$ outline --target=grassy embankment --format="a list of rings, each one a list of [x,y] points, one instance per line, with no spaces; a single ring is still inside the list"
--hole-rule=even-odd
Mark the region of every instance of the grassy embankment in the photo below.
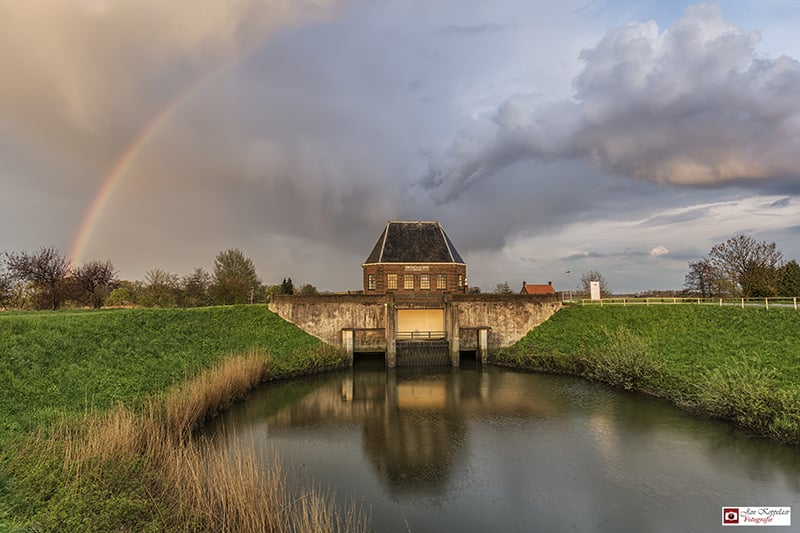
[[[768,436],[789,444],[800,444],[800,312],[790,309],[743,309],[731,307],[665,305],[657,306],[572,307],[563,309],[510,348],[497,354],[492,362],[523,368],[579,375],[631,390],[642,390],[668,399],[693,413],[729,420],[757,435]]]
[[[78,312],[0,314],[0,496],[0,530],[125,531],[206,530],[222,531],[295,530],[312,531],[365,530],[365,517],[357,508],[337,509],[331,497],[310,486],[303,494],[288,494],[277,460],[265,469],[257,456],[233,456],[196,438],[193,431],[209,417],[241,397],[261,381],[343,364],[341,352],[326,346],[259,305],[188,310],[121,310]]]

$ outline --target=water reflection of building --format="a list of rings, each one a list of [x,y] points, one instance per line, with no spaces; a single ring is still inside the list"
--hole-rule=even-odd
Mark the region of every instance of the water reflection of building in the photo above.
[[[502,416],[538,417],[552,415],[557,406],[513,392],[523,390],[512,382],[521,378],[519,374],[496,372],[463,372],[456,370],[432,373],[423,369],[404,369],[387,371],[382,368],[373,372],[359,370],[320,384],[301,399],[267,416],[266,423],[271,431],[287,428],[318,427],[328,424],[355,423],[361,425],[363,450],[376,471],[392,492],[401,493],[408,490],[438,493],[444,490],[450,473],[459,456],[468,449],[469,420],[485,417]]]
[[[435,492],[444,487],[456,457],[464,448],[467,434],[466,415],[461,407],[459,373],[431,374],[419,372],[398,374],[394,372],[387,375],[384,417],[376,417],[365,420],[362,433],[365,453],[384,481],[395,491],[412,490],[427,490]],[[363,388],[366,383],[359,383],[357,379],[354,383],[354,389]],[[356,391],[354,399],[360,396]]]

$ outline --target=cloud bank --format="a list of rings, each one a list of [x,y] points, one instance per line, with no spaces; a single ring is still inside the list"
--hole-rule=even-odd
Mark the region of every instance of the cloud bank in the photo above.
[[[550,161],[571,158],[587,160],[603,170],[651,182],[693,186],[711,186],[739,180],[764,180],[800,176],[800,83],[800,62],[785,56],[773,59],[759,57],[756,50],[760,35],[743,31],[725,20],[718,5],[708,4],[691,6],[671,27],[661,30],[655,22],[630,23],[608,33],[595,47],[582,52],[583,69],[573,82],[575,91],[572,99],[538,107],[521,96],[504,101],[492,118],[497,131],[492,139],[458,138],[443,155],[431,160],[421,183],[437,202],[444,203],[459,197],[466,188],[522,160]]]
[[[0,2],[0,55],[3,59],[3,82],[0,86],[0,116],[35,139],[46,139],[51,145],[66,147],[72,153],[86,151],[80,141],[87,137],[102,140],[131,132],[125,128],[140,126],[135,119],[163,104],[163,100],[214,66],[246,54],[278,29],[319,17],[334,6],[334,0],[211,0],[203,2],[202,8],[187,0],[164,2],[157,0],[79,0],[75,2],[46,0],[33,2]]]

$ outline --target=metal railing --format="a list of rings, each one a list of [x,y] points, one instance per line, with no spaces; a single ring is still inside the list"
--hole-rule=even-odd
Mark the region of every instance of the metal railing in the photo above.
[[[415,340],[446,339],[446,331],[398,331],[396,338],[400,340]]]
[[[705,305],[751,307],[760,307],[764,308],[777,307],[798,309],[798,297],[741,298],[712,298],[686,297],[622,298],[615,298],[611,297],[598,300],[580,299],[581,305],[596,305],[600,306],[609,305],[671,305],[686,304]]]

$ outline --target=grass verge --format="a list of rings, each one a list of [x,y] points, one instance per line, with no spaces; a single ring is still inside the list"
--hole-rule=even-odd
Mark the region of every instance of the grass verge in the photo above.
[[[31,399],[31,395],[5,396],[2,401],[17,407],[9,425],[30,429],[2,433],[0,465],[0,530],[96,531],[365,531],[369,520],[354,504],[344,510],[334,505],[332,496],[310,486],[300,494],[289,494],[277,460],[265,461],[256,449],[241,456],[212,446],[193,432],[204,421],[237,400],[262,381],[343,364],[342,354],[280,320],[263,308],[246,307],[187,311],[125,311],[110,318],[134,319],[158,325],[149,347],[138,346],[142,351],[164,349],[159,354],[167,376],[153,376],[153,380],[164,385],[144,384],[138,387],[109,378],[91,381],[100,372],[92,366],[103,363],[111,370],[122,367],[138,369],[137,376],[153,362],[136,365],[111,354],[82,353],[81,363],[87,370],[83,381],[72,376],[74,386],[96,387],[101,393],[112,384],[130,392],[111,405],[80,406],[76,396],[53,395],[50,401],[33,402],[30,416],[18,403]],[[15,316],[11,327],[44,335],[54,343],[57,336],[43,324],[25,325],[24,320],[49,320],[61,331],[64,350],[47,358],[35,348],[37,335],[18,336],[13,346],[6,338],[4,349],[11,345],[21,352],[27,342],[33,361],[51,361],[51,365],[38,364],[39,383],[58,380],[56,376],[74,355],[71,333],[91,331],[110,317],[100,313],[67,314]],[[192,359],[185,342],[202,345],[209,340],[206,334],[177,345],[170,337],[180,330],[205,325],[227,338],[213,340],[220,352],[210,350]],[[128,355],[139,337],[137,328],[106,329],[106,334]],[[254,344],[243,356],[224,356],[222,349],[244,341]],[[242,323],[266,328],[247,335]],[[58,420],[41,414],[57,412],[59,404],[62,410]],[[206,324],[212,318],[223,323]],[[89,353],[92,345],[83,344]]]
[[[610,307],[575,307],[563,309],[513,346],[494,355],[493,362],[519,368],[572,374],[598,380],[629,390],[641,390],[663,397],[696,414],[729,420],[758,436],[767,436],[788,444],[800,445],[800,338],[797,334],[800,314],[792,309],[745,309],[706,306]]]

